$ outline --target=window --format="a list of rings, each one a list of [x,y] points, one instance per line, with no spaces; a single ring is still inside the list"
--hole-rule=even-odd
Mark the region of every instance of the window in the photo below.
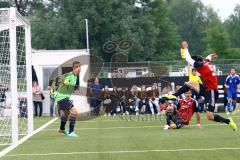
[[[52,74],[55,69],[56,68],[48,67],[47,68],[43,68],[43,89],[46,89],[49,84],[50,78]]]

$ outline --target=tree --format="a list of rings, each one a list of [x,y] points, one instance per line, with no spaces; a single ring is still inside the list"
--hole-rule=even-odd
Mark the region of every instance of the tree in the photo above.
[[[201,54],[206,49],[206,45],[200,40],[202,39],[204,35],[204,31],[208,28],[212,26],[216,23],[221,23],[216,13],[211,8],[204,6],[202,2],[199,0],[174,0],[168,5],[170,5],[169,16],[172,21],[176,24],[178,32],[180,33],[182,40],[187,40],[192,45],[191,50],[192,50],[194,54]]]
[[[36,10],[39,9],[40,6],[43,6],[43,0],[4,0],[6,1],[2,0],[4,1],[0,2],[0,8],[4,8],[15,7],[22,16],[28,16],[29,12],[30,14],[32,10]]]
[[[215,52],[219,55],[220,59],[222,57],[226,57],[227,51],[229,50],[230,46],[230,42],[229,37],[227,33],[222,26],[217,25],[215,26],[210,28],[206,30],[206,36],[201,40],[207,44],[207,48],[208,52]]]
[[[234,10],[234,13],[231,15],[230,15],[229,19],[226,20],[224,24],[229,35],[230,36],[231,46],[232,47],[236,48],[240,48],[240,37],[239,39],[240,31],[240,5],[237,5]]]
[[[94,1],[84,0],[73,0],[69,1],[55,0],[50,0],[48,4],[45,4],[37,9],[30,11],[33,13],[30,17],[32,24],[32,44],[34,48],[57,49],[77,49],[86,47],[85,30],[85,19],[89,19],[89,33],[91,54],[101,57],[106,61],[110,61],[112,55],[103,51],[103,47],[105,43],[110,41],[115,43],[118,45],[121,41],[126,40],[131,42],[132,48],[128,50],[129,60],[133,61],[146,60],[157,60],[162,58],[162,54],[175,53],[178,38],[174,25],[167,17],[166,3],[162,0],[155,0],[157,1],[146,0],[138,1],[143,5],[140,7],[135,7],[135,0],[113,0],[109,1],[103,0]]]
[[[10,0],[6,1],[0,2],[0,7],[2,8],[6,7],[8,8],[12,6],[16,7],[19,13],[24,16],[26,15],[27,9],[30,3],[30,1],[28,0]]]
[[[167,60],[176,59],[179,52],[180,42],[180,36],[177,32],[176,27],[170,20],[167,15],[168,11],[168,8],[167,3],[161,0],[157,0],[152,2],[150,6],[151,8],[150,14],[151,16],[150,17],[153,21],[158,31],[156,41],[156,56],[151,60]]]
[[[12,4],[8,1],[3,1],[1,2],[0,3],[0,8],[7,8],[11,7]]]

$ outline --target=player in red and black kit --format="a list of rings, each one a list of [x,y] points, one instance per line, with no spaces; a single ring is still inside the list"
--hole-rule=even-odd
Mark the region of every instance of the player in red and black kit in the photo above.
[[[177,111],[179,119],[181,119],[184,123],[184,125],[189,125],[190,119],[191,121],[191,118],[196,111],[197,119],[197,127],[200,127],[200,115],[198,106],[197,101],[192,98],[191,99],[192,95],[191,90],[189,91],[184,94],[185,96],[185,98],[184,99],[180,99],[178,102]]]
[[[200,115],[198,107],[197,101],[190,97],[192,96],[191,90],[187,91],[189,92],[184,93],[185,98],[184,99],[180,99],[177,104],[176,110],[173,109],[175,108],[168,108],[174,106],[168,106],[166,110],[166,118],[167,124],[164,129],[170,129],[168,128],[176,129],[181,128],[185,125],[188,126],[191,119],[194,113],[196,112],[197,120],[197,127],[200,128]],[[171,125],[171,121],[173,122]]]
[[[218,82],[217,77],[215,74],[214,69],[211,65],[211,60],[218,57],[215,53],[208,55],[205,60],[200,56],[193,56],[191,57],[188,50],[188,44],[186,41],[182,41],[182,46],[185,52],[185,57],[186,61],[198,71],[203,79],[204,85],[195,83],[196,82],[189,81],[191,82],[186,82],[176,93],[172,94],[177,97],[183,93],[187,92],[188,90],[193,89],[197,91],[200,95],[205,97],[205,101],[207,102],[207,118],[210,120],[216,121],[217,122],[229,124],[229,125],[232,129],[236,131],[237,130],[237,126],[234,121],[230,118],[225,118],[217,114],[214,114],[215,107],[215,103],[218,98],[219,95],[218,90]]]

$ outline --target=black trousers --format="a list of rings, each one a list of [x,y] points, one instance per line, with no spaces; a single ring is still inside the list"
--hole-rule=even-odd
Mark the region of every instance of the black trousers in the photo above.
[[[42,115],[43,107],[42,106],[42,102],[33,101],[35,111],[34,109],[34,113],[36,113],[33,115],[41,117]],[[39,115],[38,112],[38,106],[39,108]]]

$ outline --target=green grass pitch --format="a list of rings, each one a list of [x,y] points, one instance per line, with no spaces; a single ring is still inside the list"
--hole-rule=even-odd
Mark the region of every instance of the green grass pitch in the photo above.
[[[40,132],[32,137],[1,159],[6,160],[66,160],[120,160],[124,159],[129,160],[155,160],[159,159],[166,160],[223,160],[236,160],[240,159],[240,130],[236,132],[232,131],[229,126],[213,122],[206,120],[206,114],[201,114],[202,125],[201,129],[196,128],[195,115],[189,127],[177,130],[163,130],[163,125],[165,125],[165,121],[127,121],[117,117],[101,117],[86,121],[78,121],[76,127],[76,133],[79,134],[79,138],[70,138],[58,133],[59,119]],[[37,127],[50,119],[48,118],[38,118],[34,120]],[[237,123],[239,128],[240,120],[240,113],[232,117]]]

